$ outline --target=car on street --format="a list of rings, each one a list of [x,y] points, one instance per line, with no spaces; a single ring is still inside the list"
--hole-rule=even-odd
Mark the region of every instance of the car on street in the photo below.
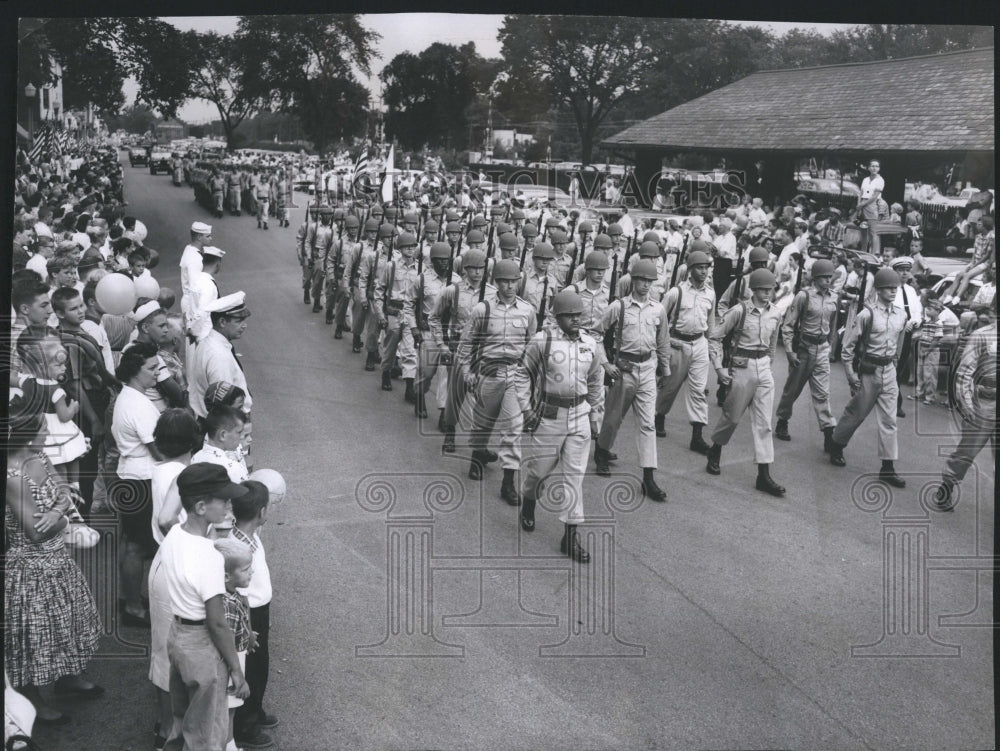
[[[150,154],[148,163],[150,174],[154,175],[161,171],[166,174],[170,174],[172,170],[172,155],[170,151],[154,147]]]
[[[146,148],[142,146],[133,146],[129,148],[129,163],[131,167],[142,166],[148,166],[149,162],[148,154]]]

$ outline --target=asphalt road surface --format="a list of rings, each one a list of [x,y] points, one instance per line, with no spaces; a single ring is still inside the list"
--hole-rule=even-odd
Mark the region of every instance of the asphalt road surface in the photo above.
[[[271,511],[263,536],[274,586],[270,681],[265,704],[282,722],[271,734],[282,751],[342,749],[964,749],[994,746],[992,615],[993,473],[988,451],[965,481],[961,503],[953,514],[928,513],[919,503],[922,490],[936,478],[956,433],[946,409],[909,404],[901,425],[899,470],[910,484],[903,492],[878,486],[874,415],[847,449],[848,468],[830,466],[806,394],[798,401],[790,443],[777,442],[773,475],[789,489],[781,500],[755,491],[749,427],[743,423],[723,455],[721,477],[706,475],[704,458],[687,451],[689,431],[682,407],[667,417],[668,437],[659,440],[659,477],[670,498],[664,506],[640,501],[632,418],[627,418],[619,440],[616,478],[586,478],[587,541],[595,560],[582,569],[557,555],[560,526],[554,514],[539,508],[535,533],[520,534],[515,511],[498,498],[500,471],[493,464],[481,485],[465,478],[468,450],[443,458],[433,413],[422,431],[398,388],[386,395],[349,345],[303,303],[293,241],[304,210],[293,211],[293,228],[260,231],[252,217],[213,219],[193,201],[193,191],[126,165],[127,198],[162,257],[156,278],[179,292],[178,259],[193,219],[212,222],[216,244],[228,251],[218,280],[223,293],[244,289],[253,315],[239,347],[253,395],[256,467],[275,467],[288,479],[289,495]],[[109,689],[104,699],[59,704],[73,716],[73,725],[36,733],[44,749],[151,749],[155,715],[146,659],[124,643],[142,644],[145,632],[120,628],[90,667],[92,677]],[[835,413],[843,410],[848,389],[837,364],[833,392]],[[107,587],[97,587],[108,622],[113,623]],[[786,366],[778,356],[776,382],[783,385]]]

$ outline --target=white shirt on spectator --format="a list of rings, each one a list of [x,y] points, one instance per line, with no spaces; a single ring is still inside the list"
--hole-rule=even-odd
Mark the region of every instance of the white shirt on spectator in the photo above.
[[[713,241],[719,257],[728,259],[734,262],[737,260],[737,243],[735,235],[731,232],[726,232],[715,237]]]
[[[103,360],[105,367],[109,373],[114,374],[115,370],[115,364],[113,354],[107,333],[104,328],[99,324],[86,318],[81,324],[81,328],[94,339],[100,346]]]
[[[145,394],[125,384],[117,398],[114,409],[111,428],[113,437],[120,454],[117,470],[118,478],[127,479],[151,480],[154,462],[146,444],[152,443],[154,439],[153,435],[160,413]]]
[[[204,620],[206,616],[205,603],[214,597],[225,593],[225,561],[223,556],[215,547],[211,539],[190,534],[179,524],[170,529],[159,549],[160,560],[164,570],[171,610],[174,615],[191,620]]]
[[[236,358],[231,342],[213,328],[194,348],[188,366],[189,404],[196,415],[203,418],[207,416],[204,400],[205,391],[210,384],[219,381],[227,382],[240,387],[246,394],[244,410],[250,412],[252,401],[243,371]]]
[[[201,450],[192,457],[192,463],[204,462],[217,464],[225,468],[232,482],[239,483],[249,479],[249,472],[242,454],[238,452],[230,452],[206,442]]]
[[[155,540],[158,544],[162,544],[165,537],[157,522],[158,516],[169,500],[179,503],[179,494],[175,480],[180,473],[187,465],[182,462],[170,460],[154,464],[152,472],[152,533]],[[182,508],[179,520],[182,524],[186,516]]]

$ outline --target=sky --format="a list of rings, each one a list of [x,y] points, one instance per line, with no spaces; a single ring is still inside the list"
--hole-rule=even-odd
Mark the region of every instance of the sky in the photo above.
[[[378,76],[384,66],[398,54],[405,51],[418,53],[435,42],[458,45],[473,41],[479,54],[485,57],[500,57],[500,45],[496,38],[504,16],[496,15],[412,13],[414,14],[362,14],[362,21],[366,27],[378,32],[382,37],[378,47],[380,58],[373,63],[371,77],[363,81],[372,93],[373,100],[377,101],[380,87]],[[233,34],[237,25],[237,16],[204,16],[200,17],[162,17],[164,21],[170,22],[182,30],[215,31],[221,34]],[[192,100],[179,109],[178,116],[188,123],[201,123],[219,118],[215,106],[202,100]],[[785,22],[733,21],[732,23],[767,27],[779,35],[795,27],[813,29],[825,34],[840,28],[848,28],[852,24],[810,24]],[[125,92],[130,103],[135,97],[136,85],[131,81],[126,83]]]

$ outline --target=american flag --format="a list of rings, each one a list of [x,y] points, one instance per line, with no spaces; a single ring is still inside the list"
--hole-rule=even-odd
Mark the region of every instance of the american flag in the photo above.
[[[41,158],[42,154],[50,146],[50,130],[46,125],[36,134],[34,142],[31,149],[28,154],[30,161],[35,162]]]
[[[368,171],[369,163],[367,149],[363,149],[360,153],[354,166],[352,177],[352,189],[356,194],[358,186],[358,182],[364,174]]]

